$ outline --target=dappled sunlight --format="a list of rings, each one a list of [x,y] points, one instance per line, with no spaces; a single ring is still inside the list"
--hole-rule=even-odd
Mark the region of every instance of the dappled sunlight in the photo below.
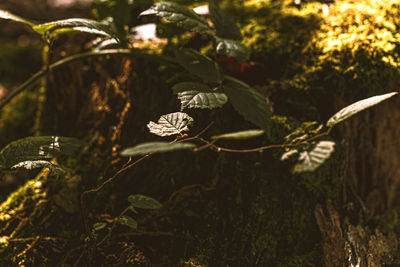
[[[31,209],[33,203],[33,207],[37,204],[42,200],[46,199],[47,191],[43,187],[43,183],[47,178],[50,173],[49,169],[45,168],[34,178],[28,181],[23,185],[16,191],[11,194],[5,201],[0,204],[0,222],[5,222],[11,219],[11,217],[16,215],[20,212],[22,212],[27,209]]]
[[[399,1],[389,0],[382,1],[356,1],[353,3],[339,1],[330,7],[331,9],[330,15],[324,18],[327,23],[322,25],[322,31],[316,38],[320,40],[319,45],[324,53],[332,53],[335,51],[348,50],[353,53],[368,46],[368,49],[386,53],[397,54],[397,52],[394,52],[397,43],[400,43],[400,34],[396,31],[397,25],[395,20],[391,20],[387,13],[388,7],[393,6],[394,9]],[[388,55],[385,61],[397,67],[400,61]]]
[[[47,0],[46,8],[59,12],[47,20],[38,8],[39,18],[6,6],[0,10],[0,19],[24,27],[24,36],[11,28],[1,48],[0,85],[0,132],[0,195],[0,266],[35,266],[43,262],[50,266],[124,266],[129,265],[192,266],[384,266],[398,263],[398,237],[400,202],[400,150],[398,143],[400,60],[400,0],[254,0],[228,1]],[[30,60],[28,48],[34,44],[29,35],[35,35],[40,65],[20,76],[8,78],[14,71],[21,72]],[[15,60],[9,56],[15,47],[28,51]],[[83,18],[74,17],[80,9]],[[19,0],[22,7],[29,2]]]

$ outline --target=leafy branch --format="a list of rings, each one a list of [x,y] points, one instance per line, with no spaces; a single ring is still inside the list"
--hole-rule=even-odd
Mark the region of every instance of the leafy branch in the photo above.
[[[147,153],[159,153],[168,152],[185,149],[190,149],[195,152],[209,148],[217,152],[245,153],[258,152],[276,148],[285,149],[293,149],[282,154],[282,161],[297,154],[299,163],[295,165],[293,172],[312,171],[316,169],[330,157],[333,151],[334,141],[317,141],[329,135],[335,125],[366,109],[371,107],[398,94],[397,92],[389,93],[364,99],[350,105],[342,109],[331,117],[326,124],[327,129],[323,131],[324,125],[318,125],[306,123],[287,136],[285,143],[268,145],[254,148],[240,149],[229,148],[216,145],[216,142],[222,139],[231,139],[236,140],[253,138],[264,134],[264,130],[251,130],[228,133],[211,137],[211,141],[203,138],[198,134],[192,137],[183,138],[179,140],[180,144],[173,144],[165,142],[152,142],[140,144],[132,148],[128,148],[121,152],[121,156],[132,156]],[[157,131],[154,130],[154,124],[149,126],[150,132],[160,136],[165,136],[164,132],[168,131],[173,134],[181,134],[179,127],[173,124],[179,124],[181,120],[176,120],[167,125],[157,125]],[[198,141],[204,144],[195,148],[190,142],[187,146],[183,146],[182,142]],[[178,111],[179,116],[183,118],[189,115]],[[308,129],[316,125],[316,130]],[[170,131],[169,128],[175,128],[175,131]],[[301,150],[294,149],[301,146]],[[188,130],[187,125],[185,125],[185,130]],[[169,116],[169,114],[160,117]]]

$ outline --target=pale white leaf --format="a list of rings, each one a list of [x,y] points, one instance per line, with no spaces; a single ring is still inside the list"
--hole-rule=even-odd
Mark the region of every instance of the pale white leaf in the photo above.
[[[263,134],[264,134],[264,130],[254,129],[255,130],[250,130],[234,132],[211,137],[213,140],[226,139],[247,139],[257,137]]]
[[[56,172],[57,173],[63,173],[64,171],[62,168],[49,162],[50,161],[39,160],[35,160],[37,161],[24,161],[17,164],[11,167],[11,169],[24,168],[28,170],[31,170],[39,168],[48,168],[52,171]]]
[[[196,147],[194,144],[190,143],[179,143],[157,142],[146,142],[148,143],[143,143],[130,148],[125,149],[121,153],[122,156],[128,156],[145,155],[151,153],[161,153],[174,151],[181,150],[185,150],[192,149]]]
[[[150,121],[147,127],[149,128],[150,132],[160,136],[167,136],[180,134],[184,132],[189,130],[189,126],[193,125],[194,119],[185,113],[179,112],[167,114],[161,116],[157,123]]]
[[[332,127],[337,124],[361,111],[373,106],[399,93],[395,92],[391,92],[393,93],[389,93],[381,95],[374,96],[354,103],[342,109],[333,116],[328,120],[327,125],[328,127]]]
[[[139,15],[148,15],[155,14],[187,30],[199,33],[203,33],[213,35],[213,32],[204,19],[191,10],[186,7],[173,2],[166,1],[162,1],[154,4],[150,9],[143,12]]]
[[[298,157],[299,162],[294,167],[293,172],[298,173],[310,171],[314,171],[328,159],[334,151],[334,147],[335,143],[332,141],[320,141],[315,145],[311,151],[305,151],[301,152],[299,158]]]
[[[9,12],[4,10],[0,10],[0,19],[8,20],[12,21],[26,24],[32,27],[36,25],[31,22],[13,14]]]

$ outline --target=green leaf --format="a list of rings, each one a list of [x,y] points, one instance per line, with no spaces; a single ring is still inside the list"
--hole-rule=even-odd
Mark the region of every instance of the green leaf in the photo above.
[[[232,18],[225,12],[220,9],[216,3],[216,1],[210,1],[209,8],[209,13],[211,20],[213,23],[216,30],[217,36],[224,38],[236,40],[238,40],[242,39],[242,35],[241,35],[240,31]]]
[[[58,174],[60,174],[65,173],[64,169],[63,169],[60,167],[51,163],[51,162],[43,160],[38,160],[34,161],[24,161],[17,164],[11,167],[11,169],[24,168],[28,170],[30,170],[40,168],[48,168],[52,171]]]
[[[187,114],[180,112],[177,112],[168,114],[161,116],[157,123],[150,121],[147,125],[151,133],[161,136],[165,136],[176,135],[189,130],[189,126],[193,125],[194,119]]]
[[[94,231],[98,231],[106,227],[107,224],[103,222],[98,222],[93,225],[93,229]]]
[[[301,152],[298,159],[299,163],[294,166],[293,172],[298,173],[310,171],[314,171],[328,159],[334,151],[334,147],[335,143],[331,141],[319,141],[313,148],[311,151],[305,151]]]
[[[3,10],[0,9],[0,19],[8,20],[25,24],[31,26],[29,27],[33,27],[35,24],[31,22],[13,14],[7,11]]]
[[[83,32],[93,34],[101,35],[118,39],[118,35],[112,23],[108,21],[100,22],[88,19],[74,18],[69,19],[61,20],[46,23],[37,25],[33,27],[36,32],[43,35],[48,34],[53,37],[59,34],[71,32]]]
[[[125,215],[118,218],[118,220],[122,223],[134,229],[137,229],[138,224],[137,224],[136,220],[135,220],[129,216]]]
[[[53,158],[62,155],[71,155],[79,151],[83,147],[84,143],[78,139],[69,137],[47,136],[42,136],[38,137],[28,137],[12,142],[0,151],[0,165],[2,165],[6,168],[10,168],[18,163],[26,161],[33,161]]]
[[[136,208],[147,209],[158,209],[162,207],[161,203],[156,200],[152,198],[147,196],[141,195],[135,194],[137,195],[131,195],[128,197],[128,201],[130,202],[132,206]]]
[[[152,11],[157,15],[189,31],[206,34],[212,35],[214,34],[208,25],[206,21],[199,16],[193,11],[185,7],[173,2],[164,1],[157,3],[150,8],[150,10],[145,11],[140,15],[152,14]]]
[[[187,150],[192,149],[196,147],[194,144],[188,143],[171,143],[173,144],[166,142],[146,142],[148,143],[143,143],[130,148],[125,149],[121,153],[122,156],[128,156],[145,155],[151,153],[161,153],[174,151],[181,150]]]
[[[217,63],[205,56],[192,49],[182,49],[176,51],[176,56],[178,63],[190,73],[197,76],[202,79],[209,82],[216,83],[220,83],[223,79],[223,75]]]
[[[356,114],[385,100],[399,93],[395,92],[391,92],[393,93],[389,93],[381,95],[371,97],[354,103],[342,109],[329,119],[327,123],[327,127],[332,127],[337,124]]]
[[[265,130],[269,128],[270,122],[271,112],[264,96],[263,96],[255,90],[244,83],[231,77],[226,77],[226,79],[223,87],[224,91],[227,95],[232,105],[243,118],[251,122],[260,128]]]
[[[234,40],[228,39],[224,39],[216,37],[215,39],[216,41],[216,52],[219,54],[225,55],[230,57],[234,57],[238,62],[244,62],[248,60],[250,56],[249,50],[242,44],[239,42]]]
[[[264,130],[261,130],[256,129],[252,130],[240,131],[236,132],[228,133],[211,137],[213,140],[226,139],[237,139],[235,140],[244,139],[248,139],[260,136],[260,135],[264,134]]]
[[[175,85],[172,88],[177,97],[181,102],[181,110],[188,108],[206,108],[211,109],[223,106],[228,100],[227,96],[223,93],[219,91],[214,91],[208,86],[200,83],[192,82],[183,82]]]

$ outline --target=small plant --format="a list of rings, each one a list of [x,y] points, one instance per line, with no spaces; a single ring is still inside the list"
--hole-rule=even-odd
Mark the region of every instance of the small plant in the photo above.
[[[166,21],[191,33],[207,36],[213,50],[207,55],[192,49],[174,48],[174,56],[161,54],[149,54],[144,51],[132,48],[128,41],[130,30],[124,19],[106,18],[102,6],[106,1],[96,1],[98,15],[103,21],[75,18],[38,24],[34,23],[0,9],[0,18],[24,24],[42,37],[44,46],[51,48],[52,41],[57,35],[81,32],[101,36],[91,51],[69,56],[51,64],[45,64],[41,70],[7,96],[0,104],[0,110],[18,94],[31,88],[51,71],[75,61],[90,57],[101,57],[109,55],[121,55],[139,57],[149,60],[161,61],[178,66],[184,70],[186,80],[173,85],[172,90],[180,103],[180,110],[160,116],[157,122],[149,121],[147,127],[150,132],[161,137],[174,137],[173,141],[146,142],[121,150],[120,155],[124,157],[135,157],[134,161],[129,160],[121,169],[97,187],[83,192],[81,196],[81,206],[86,235],[93,241],[98,233],[108,225],[103,222],[96,222],[90,230],[86,208],[86,196],[97,193],[122,173],[154,154],[183,150],[198,152],[209,148],[216,152],[245,153],[258,152],[271,149],[282,149],[281,161],[293,159],[292,173],[298,173],[314,171],[324,163],[334,152],[335,142],[328,138],[333,128],[338,124],[356,114],[394,96],[398,92],[393,92],[364,99],[346,107],[335,114],[325,123],[305,122],[297,129],[285,137],[283,144],[270,144],[253,148],[237,149],[220,146],[221,140],[240,140],[270,135],[272,111],[265,97],[251,86],[236,78],[225,74],[223,69],[217,62],[217,57],[223,55],[239,63],[249,61],[250,55],[248,50],[240,41],[242,37],[238,28],[232,19],[217,5],[216,1],[211,0],[208,6],[210,21],[197,14],[193,10],[173,2],[162,1],[140,11],[142,16],[155,15]],[[48,168],[61,176],[66,171],[61,163],[59,166],[51,159],[62,156],[70,156],[83,151],[86,144],[81,140],[69,137],[47,136],[29,137],[12,142],[0,151],[0,171],[18,168]],[[223,108],[228,102],[247,121],[255,126],[251,129],[219,134],[206,139],[203,135],[212,125],[212,119],[199,133],[192,135],[188,134],[196,119],[183,112],[189,109],[212,109]],[[137,230],[138,224],[134,217],[127,215],[128,211],[137,214],[137,209],[157,209],[162,206],[156,199],[140,195],[131,195],[128,199],[130,205],[115,218],[106,235],[97,245],[107,240],[118,222]]]
[[[122,211],[117,218],[115,218],[113,223],[109,229],[107,234],[104,237],[96,246],[99,246],[108,239],[111,235],[113,230],[118,222],[131,228],[136,230],[138,228],[138,224],[136,220],[130,216],[125,214],[130,211],[136,214],[138,213],[137,209],[153,210],[161,208],[163,206],[158,201],[150,197],[136,194],[137,195],[131,195],[128,197],[128,201],[131,205]],[[103,222],[98,222],[93,225],[91,235],[95,236],[97,231],[99,231],[105,228],[107,224]]]
[[[132,156],[188,149],[195,151],[210,148],[216,151],[235,152],[254,152],[274,148],[291,149],[282,155],[282,160],[298,155],[298,161],[293,170],[295,172],[312,171],[319,167],[332,153],[334,149],[334,141],[318,141],[329,134],[334,126],[351,116],[365,109],[373,106],[397,94],[396,92],[373,97],[355,103],[343,109],[329,119],[326,125],[319,124],[314,130],[305,133],[303,127],[299,128],[285,138],[287,142],[277,145],[271,145],[255,148],[238,150],[216,146],[219,139],[245,139],[254,137],[268,132],[271,124],[271,111],[265,97],[245,83],[233,77],[227,76],[219,66],[217,62],[192,49],[175,49],[175,58],[159,56],[163,60],[179,65],[193,77],[193,81],[181,82],[176,84],[171,88],[181,103],[181,111],[161,116],[157,123],[150,121],[148,125],[150,132],[160,136],[178,136],[174,142],[160,142],[140,144],[134,147],[125,149],[121,152],[121,156]],[[210,1],[208,8],[210,17],[214,28],[210,27],[207,21],[192,10],[173,2],[164,1],[156,3],[140,15],[156,15],[169,22],[191,32],[210,36],[216,54],[232,57],[239,62],[247,61],[250,55],[246,47],[240,43],[241,35],[239,30],[233,20],[217,6],[216,1]],[[46,44],[51,43],[51,39],[60,34],[83,32],[103,36],[103,42],[114,40],[113,44],[121,47],[125,45],[127,38],[120,29],[124,27],[114,25],[112,17],[100,22],[94,20],[73,18],[45,23],[38,25],[5,11],[0,10],[0,18],[25,24],[42,36]],[[204,132],[188,138],[185,133],[195,121],[182,110],[195,108],[206,109],[220,108],[229,101],[241,116],[256,126],[260,129],[223,134],[213,137],[208,141],[199,136]],[[131,49],[98,50],[68,57],[52,64],[34,75],[0,103],[0,109],[19,93],[29,88],[49,71],[76,60],[91,57],[118,54],[141,56],[146,55]],[[47,163],[37,162],[33,165],[24,163],[20,160],[15,167],[44,167]],[[197,141],[203,143],[200,147],[187,141]],[[41,158],[30,157],[29,159],[40,160]],[[294,135],[304,132],[300,137]]]

